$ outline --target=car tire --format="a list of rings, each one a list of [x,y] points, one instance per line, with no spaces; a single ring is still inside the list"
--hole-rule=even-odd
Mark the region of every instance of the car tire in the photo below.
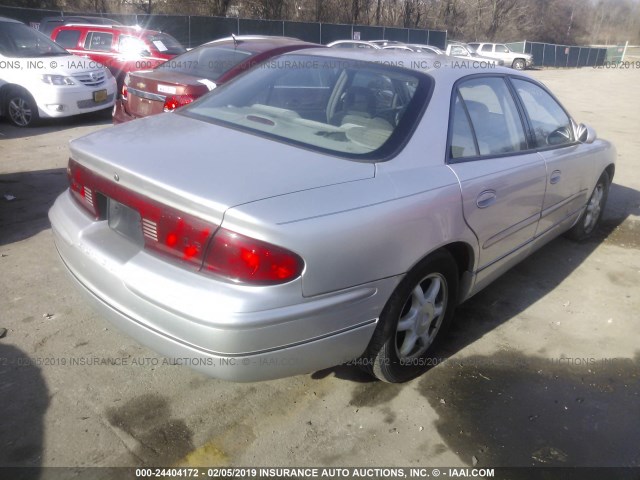
[[[5,108],[6,116],[12,124],[18,127],[31,127],[37,124],[39,120],[39,114],[37,104],[31,95],[25,90],[21,88],[13,88],[5,95]]]
[[[526,64],[525,60],[521,59],[515,59],[512,64],[512,68],[518,70],[524,70],[526,66]]]
[[[450,323],[455,310],[458,288],[458,265],[447,251],[436,251],[417,264],[405,277],[397,287],[383,309],[378,324],[368,347],[359,364],[368,372],[384,382],[395,383],[407,381],[420,375],[437,363],[428,357],[434,346],[442,337]]]
[[[596,229],[600,222],[607,199],[610,185],[610,177],[605,170],[598,180],[583,212],[575,225],[567,232],[566,236],[571,239],[577,241],[583,241],[589,238]]]

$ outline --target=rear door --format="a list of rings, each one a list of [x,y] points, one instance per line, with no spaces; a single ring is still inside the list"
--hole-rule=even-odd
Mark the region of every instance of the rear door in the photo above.
[[[523,250],[533,238],[536,232],[545,191],[546,175],[545,163],[538,153],[531,149],[525,133],[525,126],[512,92],[505,78],[501,76],[475,76],[458,84],[454,94],[450,131],[449,166],[458,177],[461,187],[464,217],[478,239],[480,247],[479,269],[483,270],[490,266],[499,266],[501,262],[506,262],[511,254]]]

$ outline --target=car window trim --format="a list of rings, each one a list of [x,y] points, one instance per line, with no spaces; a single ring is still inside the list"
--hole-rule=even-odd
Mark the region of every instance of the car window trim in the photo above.
[[[450,107],[448,123],[447,141],[445,151],[445,164],[453,164],[481,160],[528,154],[533,153],[537,151],[532,145],[529,133],[529,128],[528,124],[522,116],[523,112],[520,110],[519,99],[514,97],[514,92],[511,85],[507,80],[508,74],[490,73],[473,74],[460,78],[453,84],[450,102]],[[527,144],[527,148],[523,150],[498,154],[483,155],[479,155],[471,157],[451,158],[451,150],[454,104],[456,96],[459,92],[459,85],[467,81],[476,79],[478,78],[502,78],[506,85],[515,104],[525,136]],[[474,143],[478,145],[475,130],[472,123],[472,132],[474,136]],[[479,154],[479,148],[477,150]]]

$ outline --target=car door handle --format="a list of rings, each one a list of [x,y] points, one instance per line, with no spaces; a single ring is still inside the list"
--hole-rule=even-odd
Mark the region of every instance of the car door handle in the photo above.
[[[550,178],[550,182],[551,184],[555,184],[559,182],[561,179],[561,172],[560,170],[556,170],[552,172]]]
[[[480,193],[477,198],[476,202],[477,208],[486,208],[495,203],[496,199],[496,192],[493,190],[487,190]]]

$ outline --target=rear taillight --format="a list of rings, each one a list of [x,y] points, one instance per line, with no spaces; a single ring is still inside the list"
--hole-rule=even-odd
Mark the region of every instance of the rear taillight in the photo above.
[[[93,187],[94,181],[94,174],[74,161],[70,159],[67,170],[71,193],[73,197],[78,203],[82,207],[96,219],[100,219],[100,213],[97,198]]]
[[[138,212],[141,218],[140,225],[143,235],[145,248],[184,261],[196,270],[202,266],[205,251],[208,243],[217,226],[141,195],[89,170],[70,158],[68,168],[71,192],[78,203],[97,220],[106,219],[106,207],[101,212],[99,198],[105,206],[107,198],[114,200]]]
[[[197,270],[202,264],[206,248],[211,236],[217,227],[200,219],[161,204],[145,199],[141,201],[132,201],[129,205],[141,214],[141,224],[146,248],[150,250],[182,260]],[[123,203],[127,205],[125,198]]]
[[[182,261],[195,270],[227,278],[237,282],[260,285],[270,285],[288,282],[301,275],[305,263],[298,255],[283,248],[230,231],[137,193],[112,180],[91,171],[70,158],[67,171],[72,195],[77,203],[97,220],[105,220],[107,216],[106,207],[108,199],[118,202],[140,213],[140,225],[146,249]]]
[[[304,268],[304,262],[298,255],[283,248],[220,228],[213,238],[206,255],[203,267],[204,272],[216,274],[239,282],[253,284],[270,285],[287,282],[299,276]]]
[[[126,101],[128,98],[128,91],[126,83],[125,85],[124,83],[122,87],[121,94],[122,100]]]
[[[175,109],[188,104],[194,101],[195,99],[192,95],[173,95],[166,97],[163,109],[165,113],[166,112],[170,112],[175,110]]]

